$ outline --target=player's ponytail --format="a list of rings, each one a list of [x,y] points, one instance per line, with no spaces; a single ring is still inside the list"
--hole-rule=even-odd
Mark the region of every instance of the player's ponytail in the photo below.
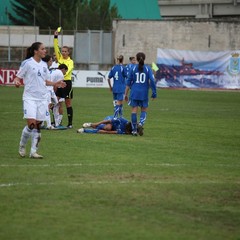
[[[117,59],[121,65],[123,63],[124,57],[123,55],[119,55],[117,58]]]
[[[40,50],[39,49],[40,45],[42,45],[42,43],[40,42],[36,42],[34,43],[29,47],[27,48],[26,55],[26,59],[30,58],[34,56],[34,51]]]
[[[137,53],[136,57],[139,64],[138,65],[139,71],[142,72],[143,72],[144,62],[145,58],[145,54],[141,52]]]

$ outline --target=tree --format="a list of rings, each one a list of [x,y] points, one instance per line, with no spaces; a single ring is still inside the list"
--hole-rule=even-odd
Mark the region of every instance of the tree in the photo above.
[[[122,18],[118,13],[116,5],[110,7],[110,0],[73,0],[69,1],[65,0],[26,0],[11,0],[12,7],[16,15],[16,16],[9,13],[9,18],[14,24],[19,25],[25,25],[38,26],[42,29],[48,29],[46,28],[56,29],[60,24],[64,30],[71,30],[75,29],[82,30],[90,29],[95,30],[111,30],[113,18]]]

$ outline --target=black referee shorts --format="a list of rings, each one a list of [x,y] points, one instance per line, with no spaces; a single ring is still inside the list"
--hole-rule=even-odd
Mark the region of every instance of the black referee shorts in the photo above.
[[[67,84],[65,88],[58,88],[56,92],[56,96],[60,98],[67,98],[71,99],[73,98],[73,94],[72,81],[70,80],[65,80],[63,81]]]

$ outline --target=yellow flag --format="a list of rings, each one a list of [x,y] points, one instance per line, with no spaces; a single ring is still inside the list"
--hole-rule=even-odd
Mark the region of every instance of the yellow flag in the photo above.
[[[61,27],[58,27],[57,30],[57,32],[61,32]]]
[[[152,63],[152,70],[156,71],[160,69],[158,67],[153,61]]]

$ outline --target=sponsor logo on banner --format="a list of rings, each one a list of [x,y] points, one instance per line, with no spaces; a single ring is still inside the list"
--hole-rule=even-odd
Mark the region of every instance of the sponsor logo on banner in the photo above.
[[[233,76],[238,75],[240,72],[240,54],[236,53],[233,53],[231,58],[230,59],[230,63],[228,67],[228,73]]]
[[[73,71],[72,78],[74,79],[73,83],[73,87],[91,87],[104,88],[108,88],[108,83],[106,77],[108,72],[104,71]]]

